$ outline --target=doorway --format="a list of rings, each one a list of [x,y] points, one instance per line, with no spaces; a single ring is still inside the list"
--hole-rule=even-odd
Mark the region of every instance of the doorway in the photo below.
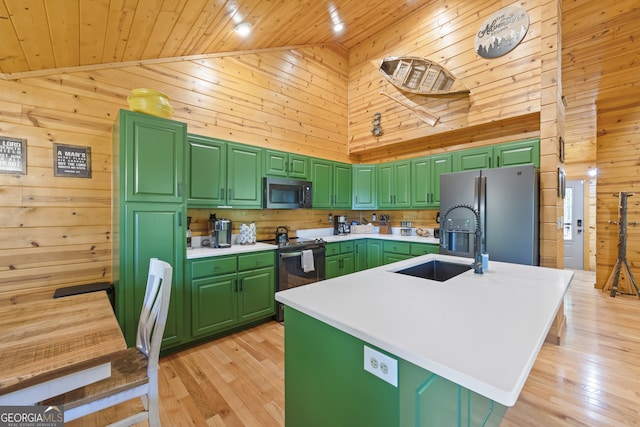
[[[566,184],[566,189],[564,203],[564,216],[563,225],[564,247],[564,267],[570,269],[584,270],[584,180],[568,180]]]

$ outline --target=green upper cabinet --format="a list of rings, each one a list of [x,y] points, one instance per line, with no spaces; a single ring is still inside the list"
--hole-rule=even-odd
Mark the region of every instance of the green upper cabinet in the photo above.
[[[350,164],[341,163],[318,159],[312,159],[311,163],[311,167],[313,187],[313,208],[341,208],[350,209],[352,201],[352,168]]]
[[[188,206],[201,206],[205,207],[214,206],[226,203],[225,193],[226,183],[226,166],[227,146],[226,142],[210,138],[192,135],[188,135],[188,159],[189,169],[188,192]]]
[[[472,149],[466,150],[453,153],[454,171],[462,171],[482,169],[493,168],[493,147],[480,147]]]
[[[532,164],[538,168],[540,167],[540,149],[539,138],[503,144],[494,147],[494,155],[497,167],[502,167],[528,164]]]
[[[310,173],[310,160],[308,157],[274,150],[266,150],[264,158],[264,169],[265,175],[272,176],[285,177],[299,179],[309,179]]]
[[[263,150],[258,148],[241,144],[231,143],[227,143],[227,204],[233,207],[254,208],[262,208],[262,160]]]
[[[188,206],[193,207],[213,208],[218,207],[251,208],[260,209],[262,205],[262,182],[263,150],[259,148],[242,144],[233,143],[201,136],[188,135],[188,144],[189,175],[188,184]]]
[[[120,152],[124,159],[124,166],[123,189],[125,201],[183,203],[184,150],[186,135],[186,124],[149,115],[121,110],[119,128],[120,140],[124,142]]]
[[[529,164],[540,167],[540,149],[539,138],[526,140],[466,150],[453,153],[454,171],[461,171],[491,168]]]
[[[377,191],[379,208],[407,208],[411,206],[411,193],[410,186],[411,176],[410,169],[411,171],[410,160],[383,164],[378,166],[377,170],[378,178],[378,184]]]
[[[352,166],[353,176],[353,196],[352,207],[355,209],[373,209],[377,207],[376,176],[376,165],[368,165],[361,164]]]
[[[452,171],[452,154],[438,155],[411,160],[411,205],[413,208],[438,207],[440,203],[440,175]]]

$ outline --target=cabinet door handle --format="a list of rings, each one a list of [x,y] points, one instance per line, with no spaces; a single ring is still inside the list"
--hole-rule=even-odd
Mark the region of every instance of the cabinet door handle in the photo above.
[[[178,226],[181,227],[182,225],[182,212],[178,212]]]
[[[497,167],[500,167],[500,156],[497,156]]]
[[[226,200],[230,201],[232,198],[232,189],[228,189],[228,199]]]
[[[224,188],[221,188],[220,191],[220,198],[221,200],[224,199]]]
[[[239,292],[242,292],[243,290],[243,280],[245,279],[240,279],[238,280],[239,284]]]
[[[178,183],[177,190],[177,196],[180,197],[182,196],[183,185],[182,183]]]

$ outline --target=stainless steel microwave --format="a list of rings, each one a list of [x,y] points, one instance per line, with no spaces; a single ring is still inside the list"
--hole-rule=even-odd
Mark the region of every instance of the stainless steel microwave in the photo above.
[[[270,209],[287,209],[308,208],[312,208],[312,183],[308,181],[280,178],[266,177],[263,180],[263,207]]]

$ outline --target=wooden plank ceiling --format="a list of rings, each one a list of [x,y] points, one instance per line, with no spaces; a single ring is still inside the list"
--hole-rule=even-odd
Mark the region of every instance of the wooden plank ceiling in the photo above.
[[[0,72],[6,77],[18,77],[22,73],[92,65],[212,54],[289,46],[324,44],[337,44],[348,50],[357,44],[428,4],[434,0],[407,0],[399,1],[375,0],[92,0],[0,0]],[[236,23],[251,22],[253,31],[249,37],[241,38],[234,30]],[[338,34],[332,31],[333,24],[338,22],[344,24],[344,30]]]

